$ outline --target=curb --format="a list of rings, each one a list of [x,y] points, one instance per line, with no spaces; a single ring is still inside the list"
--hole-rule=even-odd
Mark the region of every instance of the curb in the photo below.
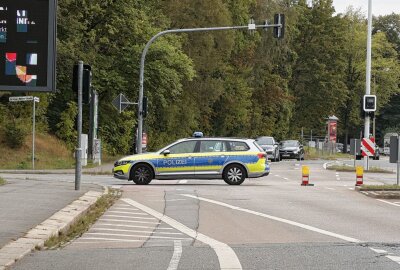
[[[43,247],[46,240],[53,236],[57,235],[61,232],[66,232],[72,224],[76,222],[81,216],[85,214],[94,203],[103,195],[108,194],[108,189],[106,186],[103,192],[88,191],[82,196],[47,219],[29,231],[22,237],[9,243],[0,249],[0,270],[3,270],[13,265],[17,261],[21,259],[35,249]]]
[[[371,197],[377,199],[400,199],[400,190],[364,190],[360,187],[355,187],[355,190],[369,197]]]

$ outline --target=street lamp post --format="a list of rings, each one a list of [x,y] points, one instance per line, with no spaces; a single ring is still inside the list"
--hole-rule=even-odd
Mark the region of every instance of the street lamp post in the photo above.
[[[252,31],[258,28],[269,28],[274,27],[278,29],[283,29],[283,24],[284,16],[280,14],[277,14],[278,23],[272,24],[257,25],[252,22],[245,26],[235,26],[221,27],[199,28],[177,29],[168,30],[160,32],[151,38],[146,45],[142,53],[140,65],[140,83],[138,105],[138,123],[137,148],[137,153],[142,153],[142,143],[143,121],[143,103],[144,81],[144,68],[146,55],[148,51],[151,44],[158,38],[163,35],[171,33],[197,32],[213,31],[230,30],[234,30],[247,29]],[[278,31],[280,35],[281,32],[283,36],[283,32]]]

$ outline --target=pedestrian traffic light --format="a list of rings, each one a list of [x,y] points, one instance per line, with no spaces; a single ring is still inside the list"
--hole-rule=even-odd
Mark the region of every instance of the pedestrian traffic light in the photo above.
[[[285,21],[285,15],[283,14],[275,14],[274,17],[274,24],[277,25],[282,25],[280,26],[275,26],[273,30],[275,39],[276,38],[281,39],[284,37]]]
[[[374,95],[364,95],[364,97],[363,108],[365,112],[375,112],[376,110],[376,96]]]
[[[82,89],[82,103],[84,104],[88,104],[90,103],[91,95],[91,90],[90,92],[91,86],[92,74],[91,70],[91,66],[84,64],[83,67]],[[78,94],[78,73],[79,65],[74,65],[73,74],[73,83],[72,87],[74,92]]]
[[[148,101],[147,97],[143,97],[142,110],[142,115],[144,119],[147,115],[148,105]]]

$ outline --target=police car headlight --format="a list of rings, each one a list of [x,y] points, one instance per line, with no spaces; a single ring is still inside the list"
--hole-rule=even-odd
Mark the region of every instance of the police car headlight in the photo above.
[[[122,166],[128,164],[133,163],[133,161],[128,160],[124,160],[122,161],[118,161],[115,163],[115,167],[120,166]]]

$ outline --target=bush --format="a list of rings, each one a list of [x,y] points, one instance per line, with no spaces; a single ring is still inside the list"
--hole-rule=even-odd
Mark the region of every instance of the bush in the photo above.
[[[11,122],[5,125],[5,132],[6,144],[10,147],[14,149],[17,149],[22,147],[24,143],[25,137],[27,135],[26,131],[22,128],[17,126],[15,123]]]

